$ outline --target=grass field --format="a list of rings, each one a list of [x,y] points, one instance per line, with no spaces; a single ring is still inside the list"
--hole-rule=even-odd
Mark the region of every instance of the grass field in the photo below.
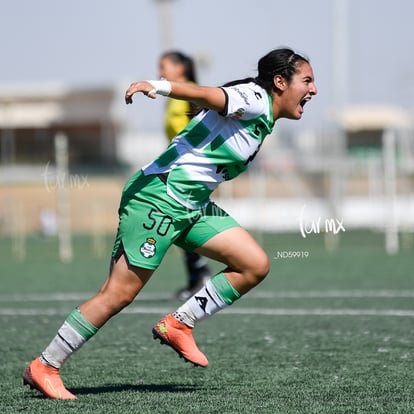
[[[28,362],[43,350],[69,312],[98,288],[107,274],[108,257],[94,257],[91,240],[87,237],[76,237],[75,256],[71,265],[58,262],[56,241],[37,238],[28,239],[25,261],[20,262],[12,257],[10,240],[0,240],[0,342],[2,375],[0,393],[0,413],[61,413],[279,413],[283,414],[344,413],[414,413],[414,295],[413,246],[407,245],[395,256],[386,256],[382,234],[362,231],[342,233],[339,247],[332,253],[325,249],[323,235],[304,238],[297,234],[278,235],[274,234],[257,235],[271,258],[272,271],[264,282],[227,310],[199,325],[195,331],[196,340],[211,362],[207,369],[195,368],[179,359],[172,350],[152,340],[151,326],[165,313],[175,309],[179,304],[168,296],[184,284],[182,258],[178,249],[171,249],[162,266],[135,302],[114,318],[63,367],[62,376],[68,388],[79,396],[77,401],[54,401],[45,399],[37,392],[22,386],[21,374]],[[107,251],[111,250],[111,238],[107,239]],[[302,257],[286,257],[290,252]]]

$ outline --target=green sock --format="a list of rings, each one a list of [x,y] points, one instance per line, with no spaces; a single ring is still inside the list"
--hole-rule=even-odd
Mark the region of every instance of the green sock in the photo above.
[[[70,325],[86,340],[90,339],[94,335],[95,335],[98,330],[99,329],[89,322],[80,312],[79,308],[75,308],[67,317],[66,321]]]
[[[221,272],[211,278],[211,281],[216,291],[227,305],[231,305],[235,301],[241,297],[240,293],[235,290],[226,277],[223,272]]]

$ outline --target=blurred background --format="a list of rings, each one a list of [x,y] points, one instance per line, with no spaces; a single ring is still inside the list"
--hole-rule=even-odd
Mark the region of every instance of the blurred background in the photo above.
[[[122,95],[132,81],[157,78],[159,57],[165,50],[176,49],[195,57],[200,85],[214,85],[256,74],[257,60],[273,48],[287,45],[310,58],[319,92],[307,106],[301,121],[280,120],[249,172],[235,180],[224,184],[213,197],[246,227],[257,232],[294,232],[304,237],[311,233],[324,233],[328,249],[335,249],[343,232],[358,229],[384,233],[384,252],[395,254],[404,243],[410,247],[414,228],[414,104],[414,58],[413,1],[407,0],[364,0],[321,0],[288,2],[276,0],[231,0],[223,1],[171,0],[73,1],[63,3],[50,0],[1,2],[0,25],[1,51],[0,89],[0,238],[11,241],[13,257],[24,261],[26,254],[26,239],[31,236],[56,237],[60,243],[61,260],[72,260],[72,234],[90,234],[96,254],[109,254],[103,241],[106,235],[116,233],[118,200],[126,179],[167,146],[163,128],[165,99],[161,97],[154,101],[139,97],[127,108]]]

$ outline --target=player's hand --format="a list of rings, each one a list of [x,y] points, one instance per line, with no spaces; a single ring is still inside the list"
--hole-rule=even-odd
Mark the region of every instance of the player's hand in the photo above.
[[[154,87],[150,83],[146,81],[141,81],[143,82],[135,82],[130,85],[125,94],[125,100],[126,104],[132,104],[133,102],[132,97],[135,93],[140,92],[144,93],[147,96],[155,100],[156,96],[156,95]]]

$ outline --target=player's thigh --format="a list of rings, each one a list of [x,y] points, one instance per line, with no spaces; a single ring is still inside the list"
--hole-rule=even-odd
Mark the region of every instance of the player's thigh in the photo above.
[[[245,230],[226,212],[214,203],[210,203],[199,218],[176,240],[176,244],[185,249],[196,252],[225,264],[233,270],[253,273],[259,276],[267,274],[269,265],[267,255],[249,233]]]
[[[195,250],[196,252],[226,264],[231,270],[243,273],[248,273],[258,277],[265,277],[269,270],[269,260],[267,255],[263,249],[246,230],[241,227],[233,227],[217,234]]]
[[[134,266],[129,263],[126,255],[122,254],[119,258],[112,258],[111,272],[107,280],[101,288],[100,293],[107,292],[116,295],[124,291],[126,295],[132,295],[132,300],[136,295],[146,284],[154,272],[154,270],[147,269]]]

